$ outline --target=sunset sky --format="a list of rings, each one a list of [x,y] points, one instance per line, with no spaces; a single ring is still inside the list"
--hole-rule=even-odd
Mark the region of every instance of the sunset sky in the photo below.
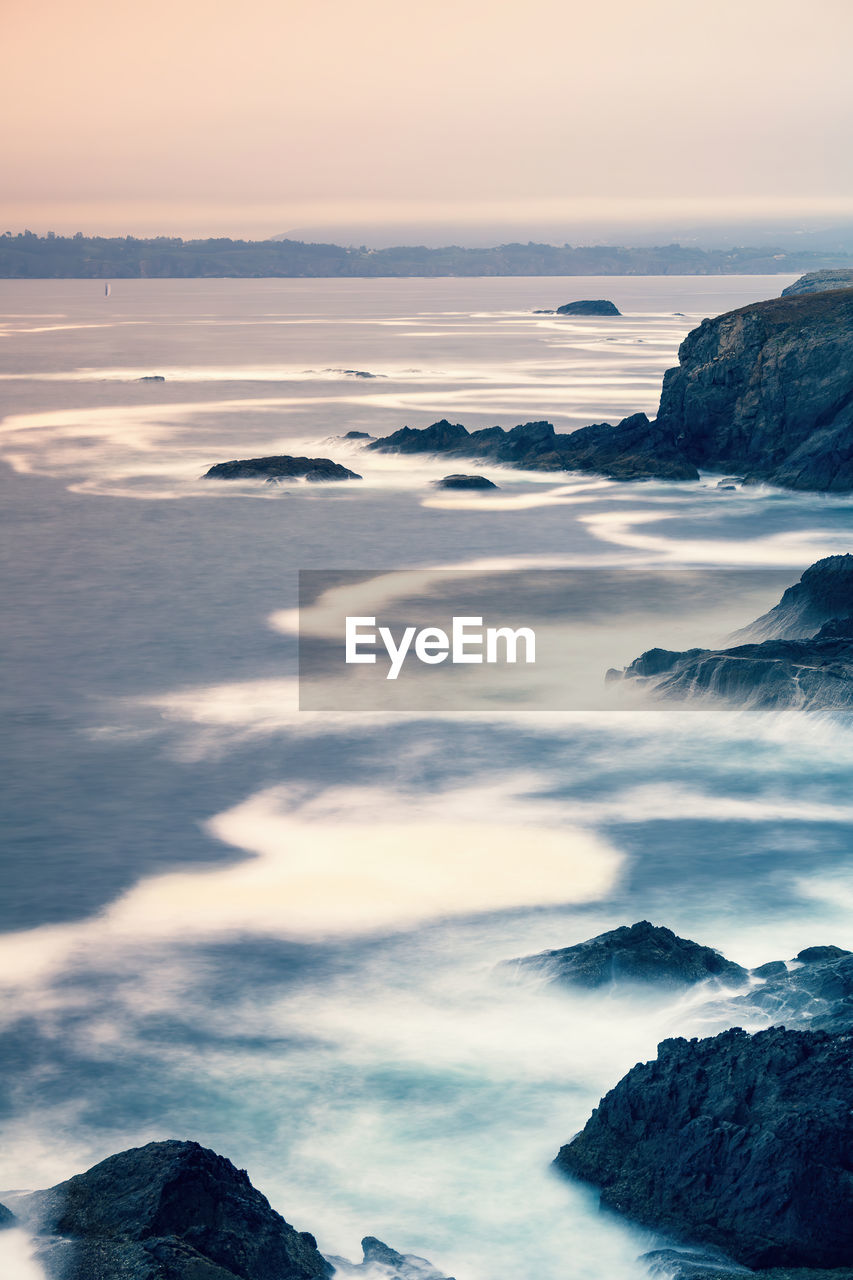
[[[118,0],[5,0],[0,230],[263,236],[314,222],[530,220],[583,217],[850,216],[853,212],[853,91],[850,86],[853,4],[844,0],[716,0],[712,5],[673,0],[525,0],[438,0],[417,4],[388,0],[243,0],[151,0],[143,7]]]

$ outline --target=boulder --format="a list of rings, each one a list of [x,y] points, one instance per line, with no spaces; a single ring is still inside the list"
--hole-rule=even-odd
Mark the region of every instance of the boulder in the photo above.
[[[52,1188],[23,1197],[19,1211],[27,1226],[45,1236],[39,1256],[49,1276],[62,1280],[215,1280],[324,1280],[332,1269],[317,1250],[313,1235],[294,1230],[251,1183],[246,1173],[224,1158],[194,1142],[164,1141],[123,1152]]]
[[[752,1036],[736,1028],[705,1040],[664,1040],[655,1061],[635,1066],[602,1100],[581,1132],[559,1151],[555,1164],[562,1172],[600,1187],[602,1205],[676,1238],[713,1246],[747,1267],[853,1268],[853,1034],[771,1028]]]
[[[362,479],[360,475],[326,458],[312,458],[279,455],[232,461],[215,464],[205,473],[205,478],[210,478],[230,480],[234,479],[301,478],[315,482],[337,481],[355,479]]]
[[[334,1267],[336,1275],[361,1280],[367,1272],[375,1280],[453,1280],[446,1277],[426,1259],[413,1254],[401,1254],[375,1237],[369,1236],[362,1240],[363,1261],[357,1264],[335,1257],[328,1259]]]
[[[629,926],[622,926],[581,943],[517,960],[514,964],[541,970],[550,976],[552,982],[587,988],[596,988],[612,983],[644,983],[666,988],[686,987],[710,979],[737,986],[743,986],[748,980],[748,971],[711,948],[680,937],[666,927],[654,925],[644,920]]]

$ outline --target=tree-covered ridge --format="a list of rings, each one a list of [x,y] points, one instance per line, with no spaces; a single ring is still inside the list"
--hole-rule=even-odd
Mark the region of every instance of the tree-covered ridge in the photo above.
[[[509,276],[770,274],[849,266],[852,256],[748,247],[722,250],[706,250],[673,244],[659,247],[581,246],[513,243],[489,248],[446,247],[435,249],[405,246],[373,250],[287,240],[246,241],[223,238],[186,241],[168,237],[142,239],[134,237],[42,236],[28,231],[0,236],[0,278],[111,278]]]

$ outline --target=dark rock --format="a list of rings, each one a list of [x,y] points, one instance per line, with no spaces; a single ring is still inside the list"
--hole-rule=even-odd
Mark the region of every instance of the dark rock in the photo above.
[[[426,428],[420,429],[413,429],[406,426],[388,436],[372,443],[366,448],[386,452],[409,454],[408,453],[450,452],[464,444],[470,438],[466,428],[459,424],[453,425],[445,418]]]
[[[782,291],[781,297],[793,296],[836,289],[853,288],[853,270],[847,269],[828,269],[808,273],[804,275]]]
[[[708,471],[742,472],[753,480],[764,480],[792,488],[842,492],[853,487],[853,288],[784,298],[754,304],[704,322],[686,337],[679,351],[679,366],[665,374],[656,427],[685,460]]]
[[[340,1258],[330,1258],[336,1274],[355,1277],[359,1280],[366,1271],[374,1277],[382,1276],[390,1280],[448,1280],[431,1262],[416,1255],[399,1253],[375,1237],[369,1236],[362,1239],[363,1261],[357,1265]]]
[[[828,960],[833,961],[849,956],[853,953],[845,949],[832,945],[822,945],[806,948],[797,953],[796,960],[803,964],[810,964],[821,963]]]
[[[343,439],[368,439],[373,438],[366,432],[356,430],[352,430],[345,433]]]
[[[12,1227],[17,1224],[17,1219],[14,1213],[4,1205],[0,1204],[0,1230]]]
[[[165,382],[165,377],[161,375],[147,375],[139,378],[139,382],[152,383],[154,382],[159,383]]]
[[[205,473],[205,478],[227,479],[282,478],[304,478],[313,481],[333,481],[361,479],[360,475],[328,459],[297,457],[282,455],[232,461],[216,464]]]
[[[60,1280],[293,1280],[315,1280],[329,1275],[331,1268],[317,1250],[313,1236],[294,1230],[231,1162],[194,1142],[156,1142],[109,1157],[93,1168],[49,1190],[22,1198],[21,1211],[28,1224],[49,1237],[40,1256],[50,1275]]]
[[[368,371],[346,369],[342,371],[345,375],[367,379],[372,379],[378,376]]]
[[[552,309],[540,309],[532,311],[532,314],[537,315],[552,315],[557,313]]]
[[[662,1276],[669,1280],[774,1280],[853,1280],[853,1270],[842,1268],[828,1270],[811,1268],[768,1268],[757,1272],[732,1261],[716,1251],[661,1249],[642,1255],[641,1260],[653,1276]]]
[[[742,986],[748,979],[747,971],[714,950],[678,936],[668,928],[642,921],[629,926],[623,926],[576,945],[523,958],[514,964],[538,968],[550,974],[552,982],[591,988],[596,988],[612,982],[641,982],[669,988],[686,986],[711,979]]]
[[[762,981],[744,994],[729,1001],[726,1007],[726,1016],[738,1021],[748,1021],[753,1025],[758,1023],[795,1025],[802,1028],[837,1031],[853,1030],[853,954],[840,948],[829,946],[809,948],[797,956],[797,963],[791,969],[782,961],[771,962],[752,970],[752,977]]]
[[[853,555],[847,554],[827,557],[810,566],[802,575],[798,582],[786,590],[778,604],[744,630],[743,635],[753,638],[773,637],[796,639],[813,636],[826,622],[853,616]]]
[[[568,303],[556,308],[556,314],[574,316],[619,316],[621,313],[611,301],[601,299],[599,300],[581,300]]]
[[[485,477],[477,475],[455,474],[446,476],[435,482],[436,487],[441,489],[462,490],[479,490],[498,489],[497,485]]]
[[[601,1187],[601,1204],[672,1236],[714,1246],[748,1267],[853,1268],[853,1084],[851,1035],[775,1027],[752,1036],[737,1028],[706,1040],[664,1040],[655,1061],[635,1066],[600,1103],[581,1133],[561,1149],[555,1163],[561,1171]]]

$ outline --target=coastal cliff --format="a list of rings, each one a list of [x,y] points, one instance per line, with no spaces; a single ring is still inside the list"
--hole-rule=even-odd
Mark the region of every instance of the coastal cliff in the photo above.
[[[796,489],[835,492],[853,491],[853,288],[789,296],[753,304],[703,322],[686,337],[679,350],[679,365],[665,374],[656,421],[635,413],[616,425],[594,424],[569,434],[557,434],[550,423],[527,423],[505,432],[500,426],[469,433],[463,426],[442,422],[421,430],[405,428],[367,447],[385,452],[438,453],[461,457],[482,457],[512,465],[538,469],[591,471],[616,479],[697,479],[701,470],[741,474],[750,482],[765,482]]]

